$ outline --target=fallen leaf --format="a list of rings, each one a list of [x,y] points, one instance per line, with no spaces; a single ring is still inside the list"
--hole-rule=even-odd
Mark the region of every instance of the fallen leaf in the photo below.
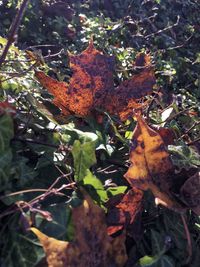
[[[139,74],[133,75],[131,79],[123,82],[112,92],[111,91],[108,95],[104,100],[104,109],[108,111],[111,114],[119,115],[119,116],[121,120],[125,120],[130,116],[133,114],[133,109],[137,109],[142,107],[144,105],[140,103],[137,101],[146,95],[152,93],[153,86],[155,85],[155,78],[153,69],[150,67],[147,68],[144,68]]]
[[[48,266],[51,267],[60,267],[69,266],[66,260],[66,251],[68,247],[68,243],[64,241],[58,240],[54,238],[49,237],[37,229],[32,227],[31,229],[37,236],[44,249],[45,253],[47,257]]]
[[[137,124],[133,134],[130,156],[131,165],[128,170],[124,177],[125,177],[132,186],[144,190],[150,189],[156,198],[156,202],[165,206],[172,209],[177,210],[181,209],[181,206],[177,203],[173,197],[170,192],[172,181],[171,174],[173,170],[173,166],[171,161],[170,156],[165,147],[165,145],[160,135],[154,130],[148,126],[140,114],[136,114]]]
[[[36,76],[39,81],[54,97],[54,104],[61,109],[62,114],[66,115],[73,114],[83,117],[89,115],[97,108],[110,113],[113,114],[119,115],[122,120],[126,120],[128,116],[132,115],[133,109],[143,106],[137,101],[146,95],[152,93],[153,86],[155,85],[155,77],[153,69],[150,63],[150,56],[143,54],[139,54],[137,58],[138,63],[141,60],[140,64],[143,64],[143,66],[138,74],[133,75],[129,80],[122,82],[122,84],[115,88],[113,76],[114,68],[114,57],[105,55],[94,47],[92,39],[87,49],[78,55],[69,54],[70,64],[73,74],[68,84],[64,82],[60,82],[51,78],[42,72],[40,71],[36,71]]]
[[[183,202],[189,207],[199,216],[200,216],[200,172],[198,172],[185,181],[180,190],[180,197]]]
[[[105,221],[105,213],[100,207],[93,203],[92,199],[84,192],[84,200],[82,204],[72,210],[72,218],[75,230],[75,239],[71,242],[67,242],[58,240],[45,235],[35,228],[30,228],[38,237],[44,249],[49,267],[78,267],[76,266],[99,267],[124,266],[127,259],[125,248],[125,235],[120,235],[119,237],[115,238],[110,237],[107,233],[107,227]]]
[[[126,229],[130,225],[134,224],[136,218],[139,213],[141,212],[142,208],[142,204],[143,192],[137,188],[133,188],[126,193],[114,196],[107,202],[106,206],[108,210],[107,217],[108,230],[107,230],[109,235],[112,235],[121,230]]]
[[[43,87],[48,88],[48,90],[54,97],[54,104],[61,109],[61,112],[65,115],[70,115],[70,112],[66,106],[66,104],[68,101],[68,95],[67,93],[68,87],[67,83],[63,82],[58,82],[54,79],[48,76],[44,73],[41,71],[35,71],[35,74],[37,78],[40,82]]]

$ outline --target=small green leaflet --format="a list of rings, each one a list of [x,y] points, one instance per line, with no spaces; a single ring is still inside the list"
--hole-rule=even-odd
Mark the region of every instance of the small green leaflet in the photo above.
[[[93,199],[95,199],[98,203],[100,205],[104,203],[108,200],[108,196],[107,193],[100,180],[88,170],[87,169],[87,174],[83,180],[84,187],[85,187],[88,192],[89,192]]]
[[[95,146],[96,141],[90,141],[82,143],[78,140],[75,140],[74,145],[73,143],[72,153],[74,161],[75,175],[75,179],[78,183],[79,182],[87,175],[87,171],[90,167],[96,163]]]

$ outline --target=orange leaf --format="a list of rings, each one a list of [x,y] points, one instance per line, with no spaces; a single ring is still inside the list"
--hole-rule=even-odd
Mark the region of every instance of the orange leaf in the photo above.
[[[52,78],[48,76],[44,73],[41,71],[35,71],[35,74],[38,80],[39,80],[43,87],[48,88],[48,90],[54,97],[54,104],[61,109],[62,113],[65,115],[69,115],[70,113],[70,112],[67,108],[66,104],[69,101],[67,92],[68,90],[68,84],[64,82],[59,82]]]
[[[124,176],[133,187],[137,187],[143,190],[147,190],[150,189],[156,198],[156,202],[175,210],[181,209],[180,205],[175,201],[170,192],[171,185],[172,181],[170,176],[173,170],[173,166],[171,162],[169,154],[166,150],[164,143],[160,135],[154,130],[149,127],[139,114],[136,114],[137,124],[133,134],[130,156],[131,165],[127,172]]]
[[[105,223],[105,215],[103,210],[99,206],[95,205],[89,196],[84,193],[84,200],[82,205],[73,209],[72,215],[75,231],[75,239],[71,242],[65,242],[49,237],[45,235],[35,228],[30,228],[38,237],[45,251],[48,264],[49,267],[66,267],[89,266],[105,267],[114,266],[123,267],[127,259],[124,242],[126,236],[122,235],[116,238],[111,238],[107,233],[107,227]]]
[[[125,194],[123,194],[115,196],[109,200],[106,206],[107,206],[108,210],[107,220],[108,228],[108,234],[111,235],[125,228],[125,229],[130,225],[134,224],[135,220],[137,216],[141,211],[142,205],[143,192],[137,188],[133,188],[130,190]]]
[[[84,117],[90,114],[97,108],[104,110],[113,114],[118,114],[123,121],[132,114],[133,107],[134,108],[142,107],[138,100],[144,96],[151,93],[155,82],[155,77],[154,72],[150,64],[150,57],[144,54],[140,54],[137,59],[137,61],[142,61],[143,66],[139,74],[133,75],[131,79],[124,82],[116,88],[114,86],[113,74],[114,68],[114,61],[113,57],[105,55],[101,52],[94,48],[93,41],[91,40],[87,49],[78,55],[69,54],[70,62],[70,66],[73,71],[73,75],[68,84],[54,80],[42,72],[36,72],[36,77],[40,82],[54,97],[54,104],[61,109],[63,115],[73,114]]]

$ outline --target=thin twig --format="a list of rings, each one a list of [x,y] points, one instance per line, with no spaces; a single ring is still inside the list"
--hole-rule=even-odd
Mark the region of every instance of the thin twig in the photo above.
[[[185,112],[190,111],[190,110],[195,108],[196,107],[192,107],[185,109],[171,116],[160,122],[156,122],[158,123],[154,122],[154,124],[161,124],[167,121],[170,121],[174,119],[180,115],[184,114]]]
[[[159,87],[159,89],[153,97],[150,102],[148,106],[146,114],[147,114],[146,118],[147,116],[147,122],[149,122],[150,118],[150,111],[154,103],[154,102],[159,95],[160,89]]]
[[[45,192],[49,189],[26,189],[28,190],[23,190],[12,193],[10,193],[0,197],[0,201],[1,200],[5,198],[18,195],[26,193],[39,192]]]
[[[195,139],[194,140],[187,143],[188,146],[193,145],[196,143],[200,141],[200,137],[199,137]]]
[[[186,45],[187,42],[192,38],[194,34],[192,34],[181,44],[173,47],[169,47],[165,49],[168,50],[172,50],[176,49],[181,48]]]
[[[35,62],[35,63],[31,65],[28,69],[24,70],[21,72],[0,72],[0,73],[5,74],[10,76],[10,77],[0,81],[3,82],[4,82],[13,78],[17,77],[21,77],[23,76],[33,69],[34,69],[37,64],[37,62]]]
[[[60,55],[64,52],[64,51],[63,47],[60,51],[54,54],[49,54],[45,56],[42,57],[47,60],[52,57],[56,57]]]
[[[28,50],[33,48],[42,47],[57,47],[57,45],[49,44],[45,44],[41,45],[37,45],[26,47],[25,50]]]
[[[192,255],[192,246],[190,233],[187,225],[186,220],[183,214],[181,214],[181,218],[184,226],[185,231],[188,244],[188,257],[185,263],[188,264],[190,262]]]
[[[67,184],[62,185],[60,188],[52,188],[49,192],[49,187],[45,193],[35,198],[28,202],[21,202],[20,207],[15,205],[15,206],[10,208],[1,214],[0,215],[0,219],[4,217],[12,214],[18,211],[23,210],[30,207],[31,206],[38,204],[42,201],[48,197],[53,194],[56,195],[62,194],[59,192],[65,189],[71,188],[76,184],[74,181],[73,183]],[[56,180],[58,180],[57,178]],[[63,193],[62,195],[64,195]]]
[[[70,189],[74,187],[76,183],[74,182],[69,184],[64,184],[59,188],[53,188],[49,189],[43,194],[35,198],[28,202],[29,203],[27,204],[32,206],[40,202],[41,201],[43,201],[48,197],[53,194],[57,195],[59,192],[65,189],[70,188]],[[58,179],[56,179],[57,181],[58,183]],[[59,177],[62,178],[64,177]]]
[[[13,141],[18,141],[24,143],[29,143],[42,145],[58,149],[60,146],[58,145],[50,144],[42,141],[30,139],[25,139],[17,137],[16,137],[11,140]]]
[[[146,39],[153,36],[157,35],[165,31],[169,30],[178,25],[180,20],[180,16],[177,16],[177,20],[175,24],[168,26],[163,29],[159,30],[156,32],[146,35],[145,38]]]
[[[195,123],[182,135],[179,139],[183,138],[185,136],[193,129],[198,125],[200,124],[200,121],[195,121],[197,122],[193,122]]]
[[[21,20],[22,20],[25,10],[29,1],[30,0],[24,0],[21,5],[12,23],[9,31],[8,36],[7,42],[5,46],[1,56],[0,59],[0,69],[7,55],[9,49],[11,45],[14,41],[14,37],[16,34],[19,28]]]

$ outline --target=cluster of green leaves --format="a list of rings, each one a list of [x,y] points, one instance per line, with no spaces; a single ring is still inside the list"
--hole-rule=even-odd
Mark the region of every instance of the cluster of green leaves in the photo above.
[[[133,74],[132,63],[138,51],[150,50],[154,60],[159,85],[161,86],[163,95],[158,97],[152,102],[151,109],[144,111],[149,115],[151,123],[172,128],[177,133],[175,145],[169,147],[177,172],[200,168],[200,162],[198,153],[199,145],[195,142],[195,147],[185,145],[199,138],[199,87],[198,66],[199,60],[198,41],[199,36],[198,27],[200,6],[196,0],[172,1],[138,1],[98,1],[68,1],[68,4],[61,2],[61,9],[57,1],[34,0],[30,2],[20,29],[18,39],[19,49],[12,45],[0,72],[0,101],[7,99],[15,105],[17,113],[14,118],[7,112],[0,113],[0,231],[1,235],[0,246],[0,265],[8,267],[23,266],[41,266],[44,254],[38,241],[27,231],[30,221],[43,232],[58,239],[69,240],[73,239],[73,226],[71,222],[71,207],[78,205],[81,201],[77,188],[82,185],[99,205],[105,208],[104,203],[111,197],[126,190],[127,185],[122,177],[126,170],[129,155],[128,140],[135,125],[133,119],[123,124],[118,122],[116,118],[105,115],[101,126],[92,118],[83,119],[72,117],[63,124],[57,123],[51,113],[47,110],[46,105],[55,115],[59,113],[51,103],[51,96],[35,81],[33,67],[22,50],[28,46],[43,45],[36,51],[39,57],[46,56],[50,66],[49,74],[63,80],[68,80],[71,74],[65,53],[68,49],[72,52],[80,52],[93,34],[96,47],[116,56],[116,68],[115,83]],[[127,246],[129,253],[129,266],[136,264],[143,266],[184,266],[188,253],[185,232],[180,215],[155,207],[151,194],[147,193],[142,219],[143,231],[136,241],[132,240]],[[0,10],[2,25],[0,29],[0,47],[5,46],[7,31],[12,21],[18,1],[0,1]],[[187,221],[191,237],[193,250],[191,266],[199,266],[199,218],[192,213],[188,213]],[[65,51],[57,54],[63,47]],[[54,191],[50,190],[53,183]]]

